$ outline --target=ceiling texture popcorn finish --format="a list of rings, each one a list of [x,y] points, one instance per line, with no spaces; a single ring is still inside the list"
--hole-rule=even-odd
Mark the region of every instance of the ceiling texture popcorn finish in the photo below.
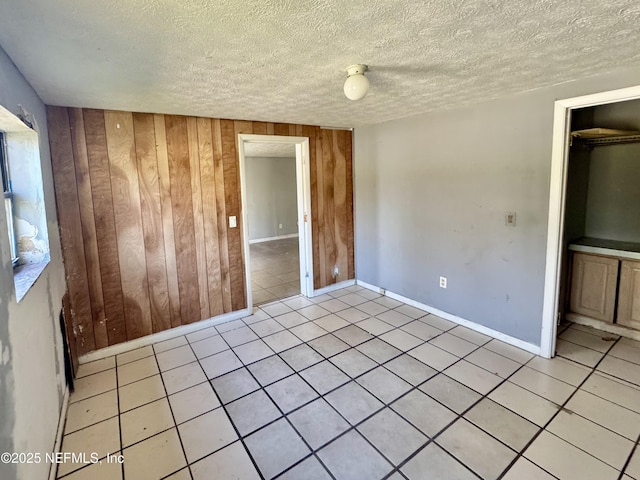
[[[542,0],[438,0],[416,1],[376,0],[335,1],[325,0],[129,0],[80,2],[76,0],[3,0],[0,5],[0,44],[47,104],[349,127],[370,124],[489,99],[594,75],[640,63],[638,44],[640,25],[640,4],[635,0]],[[370,92],[356,104],[346,99],[342,91],[346,67],[355,63],[369,64]]]

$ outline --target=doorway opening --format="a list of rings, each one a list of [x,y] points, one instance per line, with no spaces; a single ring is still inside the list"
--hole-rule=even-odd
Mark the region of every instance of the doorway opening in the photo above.
[[[243,234],[248,308],[298,294],[313,296],[313,273],[311,233],[310,201],[309,142],[307,137],[297,137],[239,134],[238,139],[240,163]]]
[[[552,358],[556,351],[556,338],[560,321],[565,319],[574,320],[617,334],[626,333],[618,317],[622,278],[620,274],[624,251],[617,248],[631,235],[639,243],[640,237],[626,227],[612,232],[611,216],[602,211],[604,198],[610,204],[613,196],[602,192],[613,185],[602,183],[602,165],[609,175],[612,167],[620,168],[622,164],[602,163],[600,152],[593,159],[576,147],[588,148],[591,140],[586,138],[591,135],[597,138],[590,145],[632,144],[633,130],[628,126],[618,124],[610,118],[611,108],[596,108],[640,99],[640,86],[563,100],[555,101],[545,284],[541,344],[541,356]],[[585,307],[593,309],[589,316],[571,311]],[[584,167],[585,162],[598,161],[594,172]],[[598,316],[603,317],[591,325],[588,318]],[[595,254],[594,259],[582,258],[584,253]],[[594,125],[599,118],[609,125]],[[578,258],[573,257],[577,251],[581,253]],[[635,288],[631,279],[631,290]],[[618,218],[624,223],[623,215]],[[586,213],[591,203],[593,207]],[[618,137],[630,137],[622,140]]]

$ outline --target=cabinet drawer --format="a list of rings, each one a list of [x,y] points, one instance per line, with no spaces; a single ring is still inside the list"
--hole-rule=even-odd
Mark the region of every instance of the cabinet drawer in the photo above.
[[[573,253],[570,305],[571,311],[577,313],[607,322],[612,323],[614,319],[619,260],[614,258],[578,253]]]

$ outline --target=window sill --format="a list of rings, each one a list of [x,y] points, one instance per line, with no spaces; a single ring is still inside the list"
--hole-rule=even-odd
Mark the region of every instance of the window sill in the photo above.
[[[16,299],[19,303],[24,297],[28,291],[35,283],[49,262],[49,259],[42,262],[31,264],[27,264],[19,266],[14,269],[14,281],[16,293]]]

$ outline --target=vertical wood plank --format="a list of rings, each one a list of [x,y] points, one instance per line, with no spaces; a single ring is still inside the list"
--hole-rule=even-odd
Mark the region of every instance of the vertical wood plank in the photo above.
[[[218,233],[220,257],[221,279],[223,307],[225,313],[232,311],[231,283],[229,249],[229,243],[227,225],[227,212],[224,170],[223,150],[221,121],[213,118],[212,123],[213,142],[216,200]]]
[[[87,275],[95,342],[96,348],[103,348],[109,345],[105,317],[104,304],[96,230],[87,150],[83,114],[82,109],[70,108],[69,112],[70,129],[74,160],[81,222]]]
[[[354,239],[353,184],[353,158],[352,131],[344,131],[345,139],[346,173],[346,223],[347,231],[348,279],[355,279],[354,248]]]
[[[325,239],[325,211],[324,207],[325,203],[324,182],[324,148],[323,134],[324,130],[316,128],[316,178],[317,196],[318,202],[315,217],[317,234],[316,236],[318,244],[318,284],[317,288],[321,288],[328,285],[327,272],[327,263]]]
[[[144,235],[142,224],[137,167],[135,160],[135,149],[132,112],[105,111],[105,126],[110,169],[121,277],[128,339],[133,339],[153,333],[149,298],[144,241]]]
[[[266,134],[269,135],[274,135],[275,133],[275,127],[274,123],[268,122],[267,121],[266,128]]]
[[[289,134],[289,125],[287,124],[279,123],[275,123],[274,126],[274,134],[280,136],[288,136]]]
[[[153,332],[158,332],[171,328],[171,314],[169,306],[169,296],[168,292],[164,242],[162,227],[162,219],[157,158],[156,153],[156,142],[153,114],[134,113],[133,119],[135,146],[140,192],[142,222],[146,260],[147,278],[149,290],[151,317]]]
[[[331,130],[333,148],[334,170],[333,174],[334,194],[334,235],[336,263],[339,267],[339,274],[336,278],[336,283],[348,279],[348,264],[346,210],[346,158],[345,154],[346,142],[344,131],[338,130]]]
[[[222,290],[220,266],[220,253],[218,233],[218,219],[216,193],[216,185],[213,146],[213,138],[211,120],[203,118],[198,118],[197,123],[200,165],[200,179],[202,196],[207,275],[210,313],[212,317],[224,313],[222,297]]]
[[[121,278],[113,202],[104,115],[104,110],[85,109],[83,113],[92,193],[99,259],[105,311],[107,332],[109,345],[117,344],[127,340],[127,332]]]
[[[81,225],[70,131],[69,117],[67,109],[62,107],[47,107],[47,118],[58,213],[65,266],[65,270],[73,315],[73,329],[77,339],[78,351],[82,354],[95,349],[95,343],[91,313],[90,296],[89,292]]]
[[[173,214],[174,239],[176,248],[176,257],[182,324],[191,323],[200,320],[200,304],[197,269],[193,267],[197,259],[195,249],[195,241],[190,166],[186,116],[165,115],[167,147],[171,185],[171,195]]]
[[[288,135],[291,136],[296,136],[296,125],[294,124],[289,124],[288,127]]]
[[[253,122],[253,132],[254,134],[267,135],[267,123],[265,122]]]
[[[224,168],[225,198],[227,216],[236,216],[237,222],[241,226],[241,210],[239,194],[240,189],[237,154],[236,149],[236,139],[234,122],[230,120],[220,120],[221,131],[223,164]],[[242,258],[242,240],[240,228],[229,228],[227,233],[229,253],[229,262],[232,310],[239,310],[245,307],[244,274],[244,268]]]
[[[175,327],[182,324],[182,319],[180,307],[180,296],[176,258],[173,222],[173,211],[171,199],[171,186],[167,148],[165,120],[164,116],[156,114],[153,119],[156,142],[156,151],[161,208],[162,224],[167,281],[171,326]]]
[[[195,243],[196,265],[199,290],[200,308],[200,319],[206,319],[210,317],[209,294],[209,287],[208,283],[204,225],[203,210],[203,204],[200,178],[201,172],[199,152],[199,144],[197,122],[196,117],[187,117],[188,150],[190,169]]]
[[[325,266],[326,284],[334,284],[336,280],[331,273],[336,261],[334,214],[334,178],[333,173],[335,169],[335,163],[332,130],[322,130],[323,154],[323,204],[324,216],[323,231],[325,250]]]

